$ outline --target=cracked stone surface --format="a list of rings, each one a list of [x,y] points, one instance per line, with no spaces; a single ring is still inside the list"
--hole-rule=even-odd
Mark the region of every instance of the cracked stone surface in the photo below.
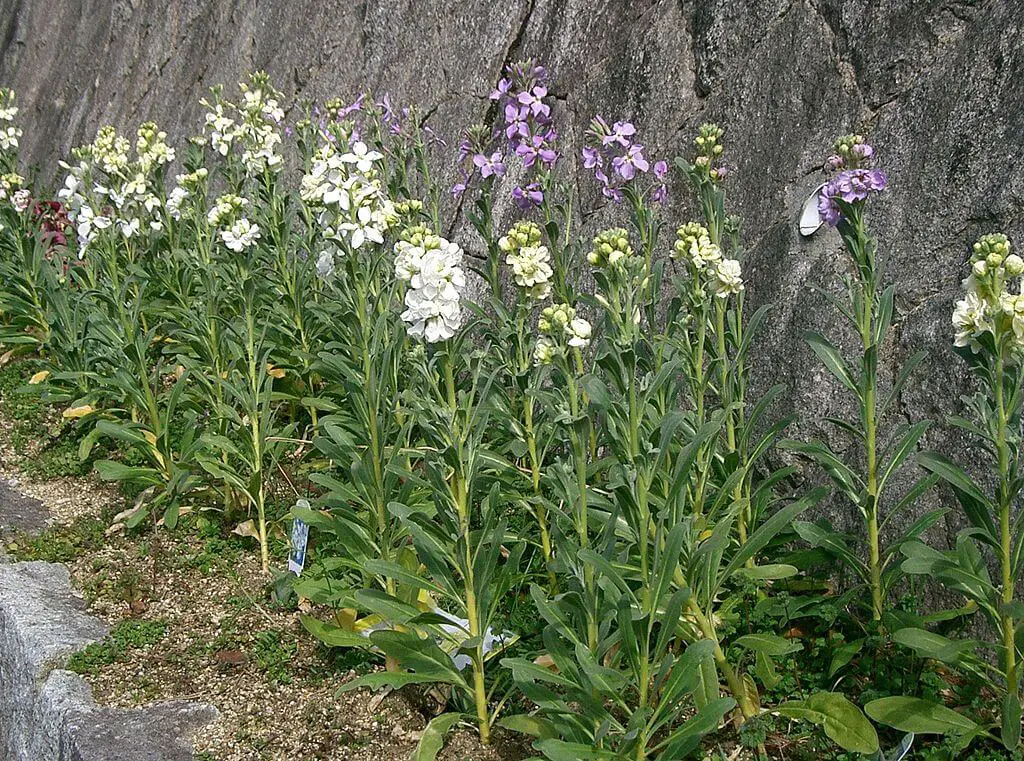
[[[178,140],[197,130],[202,111],[197,101],[213,83],[233,83],[253,68],[266,68],[286,95],[302,98],[353,97],[361,90],[389,91],[396,103],[421,103],[433,128],[450,142],[443,164],[449,171],[459,130],[490,116],[488,94],[506,62],[535,54],[552,69],[562,145],[578,150],[581,134],[594,112],[635,122],[650,157],[675,157],[701,122],[714,119],[727,129],[727,149],[737,171],[729,183],[729,206],[745,219],[745,273],[750,301],[774,306],[755,361],[757,388],[784,381],[790,390],[778,413],[796,412],[795,435],[827,437],[839,450],[849,445],[818,418],[852,413],[846,397],[800,339],[805,329],[820,330],[850,348],[854,336],[837,332],[835,314],[811,284],[838,290],[846,267],[837,235],[823,231],[807,241],[799,237],[795,222],[802,202],[821,180],[818,170],[835,135],[858,130],[869,135],[890,178],[891,191],[875,205],[870,217],[891,279],[898,284],[898,326],[883,361],[882,376],[891,380],[898,364],[922,347],[931,355],[898,403],[894,422],[929,418],[939,421],[961,408],[958,397],[969,389],[965,367],[951,354],[949,318],[971,242],[981,233],[1002,229],[1024,247],[1024,175],[1018,164],[1024,144],[1024,0],[896,0],[880,3],[869,0],[435,0],[366,0],[358,3],[274,2],[251,0],[68,0],[56,8],[43,0],[0,0],[0,82],[19,90],[27,156],[51,176],[56,159],[108,121],[125,130],[152,116]],[[590,179],[576,176],[588,232],[623,218],[603,204]],[[959,431],[938,423],[926,442],[967,463],[977,459]],[[683,178],[674,178],[664,234],[693,215]],[[827,510],[841,525],[859,521],[851,505],[835,501]],[[947,542],[960,526],[954,510],[931,538]],[[453,231],[472,254],[474,239],[463,229]],[[513,215],[507,202],[497,210],[500,220]]]
[[[191,735],[197,728],[217,717],[213,706],[175,702],[129,710],[97,707],[90,688],[78,675],[60,669],[73,652],[108,635],[108,626],[84,612],[84,605],[71,589],[68,571],[63,565],[38,562],[0,564],[0,756],[7,761],[186,761],[192,758]]]

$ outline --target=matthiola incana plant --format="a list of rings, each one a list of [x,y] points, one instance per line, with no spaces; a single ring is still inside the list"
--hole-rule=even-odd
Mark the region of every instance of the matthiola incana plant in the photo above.
[[[882,169],[870,168],[875,151],[859,134],[840,137],[826,166],[837,173],[820,189],[818,206],[821,219],[839,231],[852,271],[846,278],[845,298],[829,297],[838,312],[855,331],[860,350],[852,361],[845,358],[835,344],[819,333],[809,332],[804,335],[812,350],[844,388],[852,394],[859,414],[854,421],[827,419],[829,423],[852,437],[860,458],[847,463],[824,442],[787,442],[785,446],[814,460],[825,470],[842,496],[856,506],[864,522],[864,535],[853,540],[866,545],[866,554],[850,548],[849,539],[823,523],[797,523],[797,532],[809,543],[833,553],[854,571],[870,592],[870,614],[873,621],[882,623],[890,608],[886,600],[899,576],[898,552],[901,544],[918,536],[942,516],[943,510],[934,510],[920,517],[898,538],[884,546],[881,535],[895,515],[914,503],[934,482],[928,476],[919,479],[900,495],[894,480],[928,428],[928,421],[887,425],[903,385],[924,357],[923,351],[912,356],[887,389],[878,374],[879,355],[884,351],[893,321],[895,286],[883,287],[878,245],[867,229],[868,199],[886,190],[887,180]]]
[[[940,551],[917,540],[902,545],[904,572],[931,577],[966,598],[970,612],[980,612],[999,639],[993,642],[970,639],[957,640],[920,628],[904,628],[894,633],[894,639],[922,655],[979,678],[1000,698],[1000,703],[977,713],[977,724],[962,715],[941,728],[962,748],[995,727],[1007,752],[1019,750],[1021,743],[1021,647],[1019,633],[1024,610],[1017,594],[1024,550],[1018,504],[1021,488],[1021,417],[1024,347],[1024,298],[1021,294],[1024,260],[1014,253],[1005,234],[984,234],[973,246],[970,273],[963,283],[965,294],[956,304],[952,317],[955,351],[967,362],[979,390],[965,399],[972,417],[949,420],[977,441],[979,457],[972,470],[988,469],[991,476],[981,483],[945,456],[934,451],[920,454],[917,462],[951,488],[970,525],[958,534],[955,549]],[[875,719],[899,728],[909,720],[905,717],[942,709],[919,699],[896,697],[878,700],[867,708]],[[990,567],[998,570],[994,580],[990,574]]]

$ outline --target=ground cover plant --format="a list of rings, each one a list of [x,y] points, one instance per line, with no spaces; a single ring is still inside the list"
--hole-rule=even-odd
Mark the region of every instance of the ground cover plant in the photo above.
[[[521,733],[545,759],[681,759],[719,753],[724,742],[757,757],[902,759],[912,747],[937,759],[964,751],[1020,753],[1020,522],[1017,515],[1024,263],[998,233],[977,241],[965,298],[954,312],[957,346],[980,382],[967,417],[949,421],[977,436],[993,464],[995,492],[979,484],[943,455],[916,451],[931,421],[891,422],[893,402],[925,356],[915,354],[891,384],[878,377],[878,357],[896,320],[894,287],[885,287],[885,244],[870,235],[870,205],[884,200],[887,179],[863,135],[839,137],[818,202],[821,220],[837,230],[850,263],[845,293],[827,295],[857,337],[857,355],[844,357],[835,338],[808,333],[810,348],[855,400],[856,420],[826,420],[856,443],[846,460],[823,443],[788,436],[791,419],[773,417],[786,388],[757,391],[750,372],[771,307],[748,308],[742,221],[729,213],[725,131],[705,123],[678,157],[648,158],[634,124],[595,115],[580,146],[561,145],[548,71],[532,60],[511,65],[491,95],[499,126],[474,125],[457,139],[461,219],[445,219],[434,159],[447,148],[412,108],[397,109],[387,97],[300,105],[304,117],[286,125],[282,98],[264,73],[210,93],[203,131],[181,151],[150,121],[130,139],[108,126],[61,163],[63,182],[53,197],[18,174],[15,94],[0,96],[0,336],[4,360],[31,369],[21,393],[60,410],[60,441],[74,441],[79,459],[132,496],[132,507],[113,518],[114,530],[149,532],[154,578],[176,532],[198,528],[251,539],[262,570],[247,593],[303,606],[302,627],[319,641],[377,666],[337,688],[429,689],[444,706],[421,734],[413,758],[434,759],[454,726],[471,725],[485,746],[497,731]],[[931,548],[921,539],[945,512],[919,508],[931,490],[949,487],[971,524],[951,551]],[[586,234],[569,165],[578,161],[616,216],[616,226]],[[162,632],[126,627],[114,641],[76,657],[86,671],[161,643]],[[255,659],[274,684],[287,680],[295,634],[275,629],[260,635]],[[912,603],[924,575],[966,598],[959,610],[923,612]],[[863,518],[862,530],[845,535],[813,515],[825,499],[847,500]],[[310,557],[299,577],[281,570],[295,519],[310,526]],[[668,220],[661,207],[673,171],[693,195],[694,220]],[[829,571],[838,561],[860,584],[835,591]],[[900,536],[886,529],[903,510],[917,517]],[[494,210],[512,205],[514,217],[499,221]],[[986,622],[960,637],[978,612]],[[897,473],[912,485],[894,495]]]

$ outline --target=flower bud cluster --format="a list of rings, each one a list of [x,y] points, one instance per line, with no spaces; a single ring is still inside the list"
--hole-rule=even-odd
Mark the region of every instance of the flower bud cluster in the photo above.
[[[538,329],[540,336],[535,347],[534,356],[535,363],[541,365],[550,364],[557,358],[564,355],[567,347],[582,349],[588,346],[592,337],[592,325],[586,320],[576,316],[576,308],[564,303],[560,303],[544,308],[538,322]]]
[[[717,183],[724,179],[728,173],[728,168],[720,163],[724,148],[721,142],[724,132],[716,123],[703,123],[699,129],[698,134],[694,141],[697,151],[694,161],[694,167],[702,179]]]
[[[954,343],[956,347],[969,347],[976,352],[982,348],[982,339],[986,333],[991,334],[997,344],[1004,339],[1008,340],[1014,353],[1024,358],[1024,296],[1020,295],[1019,279],[1024,275],[1024,259],[1012,252],[1010,242],[1004,234],[996,233],[982,236],[973,246],[971,260],[971,275],[963,281],[966,296],[956,303],[951,321],[956,331]],[[1016,290],[1011,290],[1012,281],[1017,281]]]
[[[125,239],[133,239],[145,230],[160,232],[164,228],[162,175],[157,171],[174,160],[175,151],[166,144],[166,135],[151,121],[138,128],[135,159],[131,155],[132,143],[110,126],[102,127],[91,144],[76,148],[71,152],[78,164],[72,165],[62,161],[59,165],[68,172],[57,197],[67,206],[68,215],[78,232],[79,258],[84,258],[88,248],[104,229],[118,230]]]
[[[716,296],[723,298],[741,293],[744,289],[740,261],[724,257],[721,247],[712,241],[708,230],[697,222],[689,222],[677,229],[677,237],[671,256],[675,259],[684,261],[690,266],[691,275],[697,278],[704,278]]]
[[[534,222],[520,221],[499,240],[499,248],[506,253],[506,262],[512,269],[513,279],[531,301],[541,301],[551,294],[553,272],[549,250],[546,246],[540,244],[541,236],[540,228]]]
[[[166,139],[167,135],[165,131],[160,130],[154,122],[146,122],[137,130],[136,151],[138,157],[139,167],[144,174],[148,174],[154,166],[164,166],[175,159],[175,150],[167,144]]]
[[[400,318],[408,324],[408,334],[432,344],[452,338],[462,324],[461,293],[467,283],[462,267],[463,251],[458,245],[435,234],[428,229],[419,227],[404,233],[401,240],[395,245],[395,277],[408,284],[404,302],[406,308]]]
[[[834,154],[827,159],[827,165],[830,169],[835,170],[865,168],[869,165],[874,152],[872,146],[867,143],[862,135],[851,134],[838,137],[834,144]]]
[[[629,242],[627,230],[621,228],[613,228],[600,232],[593,240],[593,248],[587,253],[587,260],[593,267],[602,269],[620,266],[624,261],[633,256],[633,250]]]

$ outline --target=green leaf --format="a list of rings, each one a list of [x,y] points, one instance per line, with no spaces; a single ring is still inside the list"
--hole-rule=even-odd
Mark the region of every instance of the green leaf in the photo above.
[[[558,729],[548,720],[538,716],[523,714],[517,714],[503,717],[497,723],[498,725],[510,730],[535,737],[542,740],[557,737]]]
[[[980,729],[975,722],[943,705],[919,698],[902,696],[892,696],[872,701],[865,706],[866,713],[875,721],[905,732],[912,732],[916,734],[950,734],[959,735],[975,733]]]
[[[851,391],[858,394],[858,388],[848,367],[836,347],[822,335],[808,330],[803,337],[813,351],[833,375],[839,380]]]
[[[865,639],[859,639],[844,644],[837,647],[834,652],[830,664],[828,674],[829,678],[833,677],[837,672],[851,662],[864,645]]]
[[[616,752],[597,749],[590,745],[568,742],[556,739],[547,739],[536,743],[535,747],[542,752],[549,761],[588,761],[592,759],[614,761],[621,758]]]
[[[427,684],[439,682],[437,678],[429,674],[425,674],[409,672],[377,672],[365,675],[342,685],[338,690],[339,694],[363,688],[376,689],[383,686],[389,686],[395,688],[399,688],[409,684]]]
[[[363,649],[368,648],[371,644],[369,639],[355,632],[350,631],[334,624],[328,623],[304,614],[300,619],[302,626],[317,639],[329,647],[351,647]]]
[[[778,713],[787,717],[809,721],[822,727],[828,737],[845,750],[867,754],[877,753],[879,747],[878,738],[875,729],[861,711],[842,694],[830,692],[815,693],[803,701],[791,701],[781,704],[777,709]]]
[[[1020,746],[1021,734],[1021,717],[1022,711],[1020,699],[1015,692],[1008,692],[1004,699],[1002,712],[1001,739],[1005,748],[1010,751],[1016,750]]]
[[[451,712],[438,715],[428,723],[415,750],[410,758],[410,761],[435,761],[437,755],[443,747],[445,738],[449,731],[463,718],[461,713]]]
[[[798,569],[794,566],[787,564],[766,564],[749,568],[745,567],[737,570],[736,574],[752,580],[778,580],[792,577],[798,573]]]
[[[162,483],[162,479],[154,468],[128,466],[119,462],[108,460],[100,460],[94,463],[95,470],[102,480],[115,481],[131,481],[145,483],[153,485]]]
[[[935,452],[925,452],[918,455],[917,462],[924,469],[937,475],[950,485],[972,525],[981,530],[985,541],[993,546],[998,546],[997,538],[998,534],[992,516],[995,512],[995,507],[968,475],[960,468],[947,458]]]
[[[734,642],[741,647],[771,657],[779,657],[802,650],[802,646],[798,643],[787,640],[777,635],[768,633],[758,633],[739,637]]]
[[[925,658],[931,658],[950,665],[955,665],[959,664],[963,656],[973,650],[975,643],[969,640],[955,641],[939,634],[916,628],[908,627],[896,631],[892,636],[894,641],[911,649],[918,655]]]

